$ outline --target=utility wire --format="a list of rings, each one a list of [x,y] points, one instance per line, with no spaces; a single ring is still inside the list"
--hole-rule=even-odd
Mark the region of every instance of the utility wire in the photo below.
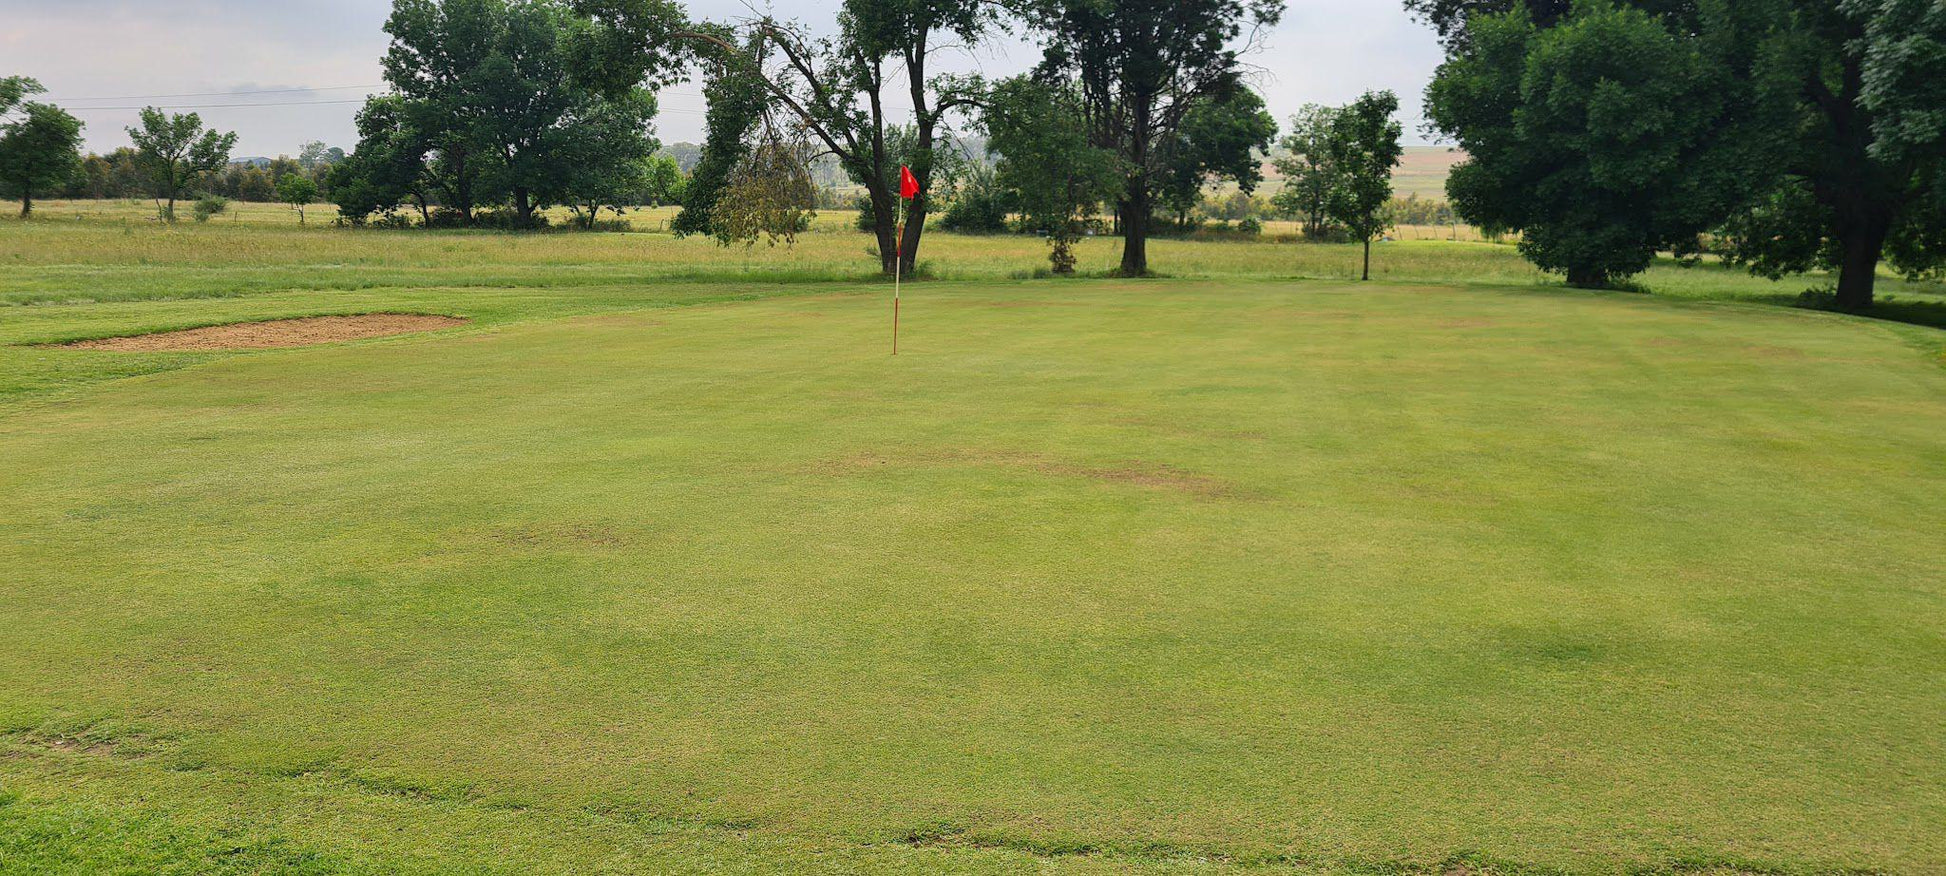
[[[63,107],[77,112],[98,111],[156,109],[163,110],[229,108],[323,106],[330,105],[359,104],[365,103],[364,99],[344,100],[285,102],[170,105],[151,106],[153,105]]]
[[[303,93],[327,91],[338,91],[360,89],[381,89],[389,87],[383,83],[378,85],[362,85],[244,91],[224,91],[188,93],[108,96],[65,98],[50,99],[66,102],[108,100],[134,100],[197,97]]]

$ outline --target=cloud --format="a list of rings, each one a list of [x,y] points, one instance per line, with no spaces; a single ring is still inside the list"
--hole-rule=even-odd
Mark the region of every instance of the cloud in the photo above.
[[[147,104],[193,108],[211,125],[240,133],[239,156],[293,153],[306,139],[350,146],[355,139],[354,114],[365,87],[382,83],[379,60],[388,40],[382,29],[390,0],[343,0],[333,3],[287,4],[240,0],[183,0],[161,4],[102,0],[0,0],[1,75],[34,75],[49,87],[50,97],[86,121],[89,148],[105,151],[127,143],[123,128],[135,122],[135,106]],[[1342,103],[1371,88],[1390,88],[1401,95],[1409,127],[1416,128],[1420,92],[1441,55],[1430,31],[1409,19],[1396,0],[1293,0],[1282,23],[1266,37],[1266,50],[1248,59],[1261,70],[1257,82],[1280,120],[1308,101]],[[1023,70],[1037,61],[1039,50],[1017,36],[981,46],[972,55],[946,59],[947,67],[1003,75]],[[693,83],[666,92],[658,127],[663,140],[699,139],[704,101]],[[779,0],[771,5],[780,16],[828,27],[832,0]],[[691,13],[702,18],[739,18],[750,14],[742,0],[693,0]]]

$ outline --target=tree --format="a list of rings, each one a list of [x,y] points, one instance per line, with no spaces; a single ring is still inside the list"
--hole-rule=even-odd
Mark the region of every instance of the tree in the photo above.
[[[1363,244],[1363,280],[1369,281],[1372,241],[1391,225],[1387,210],[1392,198],[1392,174],[1403,158],[1402,127],[1394,118],[1400,105],[1397,96],[1390,91],[1370,92],[1340,111],[1333,123],[1333,133],[1330,139],[1330,163],[1341,171],[1343,180],[1328,202],[1327,213]]]
[[[362,224],[374,213],[389,213],[410,199],[417,207],[423,224],[430,221],[428,193],[432,183],[427,157],[431,142],[412,124],[415,115],[402,97],[386,96],[370,99],[356,116],[360,139],[353,153],[330,169],[328,181],[341,215],[352,224]]]
[[[1713,15],[1673,30],[1663,19],[1601,0],[1588,0],[1552,27],[1542,28],[1524,10],[1470,18],[1464,42],[1440,68],[1428,90],[1428,114],[1441,131],[1455,138],[1469,156],[1449,180],[1449,193],[1462,216],[1488,229],[1520,231],[1522,252],[1540,268],[1565,274],[1570,285],[1599,288],[1646,269],[1660,250],[1694,248],[1698,235],[1749,198],[1760,182],[1762,142],[1751,127],[1754,117],[1719,46],[1747,41],[1736,21]]]
[[[1001,156],[995,172],[996,184],[1012,192],[1024,230],[1044,234],[1050,245],[1050,263],[1055,274],[1073,274],[1076,260],[1072,250],[1101,204],[1117,196],[1124,175],[1114,152],[1091,144],[1090,132],[1079,109],[1080,97],[1071,83],[1045,83],[1029,77],[1016,77],[997,84],[986,100],[984,124],[989,136],[987,149]]]
[[[45,89],[38,81],[30,77],[14,76],[0,78],[0,114],[11,112],[28,94],[44,93]]]
[[[597,99],[580,113],[572,139],[553,154],[561,164],[557,186],[548,191],[573,206],[583,228],[592,230],[602,208],[610,209],[619,215],[652,184],[649,175],[653,156],[660,144],[647,135],[648,121],[656,111],[656,101],[650,93],[637,89],[620,99]]]
[[[148,175],[152,194],[160,201],[167,201],[160,211],[164,220],[173,223],[176,219],[175,206],[177,200],[202,177],[224,167],[237,140],[237,134],[206,130],[198,114],[167,114],[149,106],[140,112],[140,126],[126,129],[137,147],[140,163]]]
[[[1263,180],[1260,154],[1268,149],[1277,132],[1275,122],[1258,93],[1241,86],[1220,98],[1202,101],[1190,109],[1175,137],[1164,145],[1163,169],[1158,179],[1157,201],[1177,216],[1179,224],[1185,225],[1189,213],[1197,206],[1207,185],[1218,180],[1234,181],[1246,196]]]
[[[34,193],[64,186],[81,175],[81,122],[54,105],[23,100],[27,95],[42,93],[39,83],[31,79],[13,78],[0,81],[0,116],[14,115],[0,126],[0,194],[20,197],[22,218],[32,216]]]
[[[277,197],[285,203],[290,204],[299,216],[301,226],[305,223],[305,207],[318,200],[319,188],[316,182],[309,177],[299,174],[285,174],[276,185]]]
[[[301,144],[297,161],[306,171],[320,171],[345,160],[346,154],[342,148],[328,146],[321,141],[312,140]]]
[[[1272,26],[1282,17],[1283,0],[1021,0],[1024,17],[1040,30],[1044,49],[1041,76],[1078,81],[1082,113],[1095,146],[1115,150],[1126,173],[1118,208],[1124,242],[1121,273],[1139,277],[1149,272],[1146,244],[1159,186],[1166,172],[1170,149],[1192,109],[1208,101],[1229,101],[1241,86],[1237,43],[1247,25],[1254,31]]]
[[[658,153],[643,163],[640,185],[635,194],[635,200],[643,206],[654,207],[682,203],[686,193],[687,180],[675,157]]]
[[[383,64],[397,101],[374,113],[375,132],[385,132],[385,160],[365,166],[385,181],[358,195],[399,194],[416,152],[417,176],[440,203],[469,224],[479,204],[511,203],[516,226],[531,226],[541,208],[566,198],[590,139],[618,147],[616,117],[639,111],[625,151],[641,154],[655,102],[645,86],[674,69],[675,61],[640,44],[651,33],[667,32],[674,7],[658,0],[614,0],[607,2],[556,0],[396,0],[386,30],[393,37]]]
[[[677,234],[708,233],[711,214],[730,176],[748,151],[748,138],[770,106],[769,88],[763,77],[765,41],[753,37],[746,42],[744,56],[709,43],[702,49],[708,70],[703,91],[707,102],[705,122],[706,134],[699,162],[693,171],[682,200],[683,208],[670,226]],[[727,27],[713,31],[721,38],[728,35]]]
[[[866,188],[883,273],[909,272],[915,267],[933,192],[937,140],[948,114],[972,104],[979,89],[978,81],[959,77],[933,77],[928,66],[933,53],[949,40],[965,48],[981,41],[997,21],[995,6],[958,0],[844,0],[839,16],[839,35],[816,41],[796,27],[765,16],[749,25],[749,36],[765,44],[764,52],[748,53],[719,35],[698,30],[689,35],[724,50],[758,75],[771,99],[797,118],[854,182]],[[887,101],[901,74],[912,117],[910,146],[901,156],[892,143],[895,127]],[[909,165],[922,190],[910,203],[902,237],[898,231],[900,165]]]
[[[1328,219],[1327,209],[1334,194],[1342,185],[1343,173],[1332,161],[1331,138],[1338,129],[1335,124],[1339,109],[1321,104],[1308,104],[1290,119],[1290,132],[1279,142],[1286,154],[1275,160],[1274,165],[1284,181],[1283,187],[1273,198],[1273,205],[1283,213],[1298,216],[1303,222],[1303,232],[1307,238],[1318,239],[1326,234]]]
[[[1946,274],[1946,7],[1909,0],[1849,0],[1846,11],[1867,23],[1861,104],[1875,115],[1872,154],[1879,161],[1909,162],[1913,169],[1909,212],[1888,245],[1892,262],[1910,277]]]
[[[808,168],[815,149],[809,142],[767,123],[730,175],[709,221],[713,236],[725,247],[740,241],[750,247],[763,238],[773,247],[780,241],[794,245],[796,234],[807,226],[814,205],[815,187]]]
[[[1635,253],[1651,237],[1678,246],[1698,214],[1715,211],[1730,259],[1772,279],[1816,269],[1836,270],[1836,305],[1854,311],[1872,306],[1879,263],[1886,259],[1910,275],[1946,265],[1938,159],[1894,145],[1909,118],[1928,131],[1939,100],[1938,56],[1942,13],[1919,0],[1751,0],[1729,3],[1694,0],[1634,0],[1629,9],[1662,26],[1668,38],[1700,59],[1704,83],[1676,96],[1665,86],[1628,78],[1638,59],[1619,54],[1600,61],[1632,85],[1602,85],[1612,106],[1618,88],[1641,97],[1642,124],[1629,131],[1626,118],[1604,121],[1634,138],[1601,163],[1624,173],[1631,155],[1637,166],[1676,167],[1679,172],[1660,180],[1689,193],[1673,195],[1671,186],[1620,187],[1609,195],[1627,218],[1599,231]],[[1429,0],[1413,4],[1449,36],[1449,67],[1463,62],[1478,74],[1486,64],[1478,41],[1502,0]],[[1535,33],[1556,30],[1583,16],[1579,5],[1564,14],[1552,0],[1528,20]],[[1478,155],[1453,185],[1468,185],[1476,198],[1488,198],[1497,182]],[[1701,107],[1715,111],[1700,140],[1691,136]],[[1592,203],[1579,222],[1591,230],[1603,225]],[[1515,184],[1503,190],[1504,202],[1536,194]],[[1517,72],[1527,59],[1514,52],[1497,60]],[[1639,255],[1610,267],[1611,275],[1643,262]],[[1609,244],[1589,238],[1580,248],[1591,252]],[[1617,53],[1641,47],[1617,42]],[[1438,79],[1428,97],[1438,103]]]
[[[1872,307],[1879,264],[1889,256],[1894,267],[1914,276],[1946,264],[1946,231],[1942,229],[1938,94],[1941,44],[1946,41],[1946,14],[1906,0],[1784,0],[1751,71],[1759,104],[1774,110],[1775,121],[1762,137],[1778,149],[1763,165],[1776,170],[1773,186],[1755,208],[1735,215],[1727,228],[1733,259],[1770,278],[1820,268],[1837,270],[1835,303],[1840,309],[1863,310]]]

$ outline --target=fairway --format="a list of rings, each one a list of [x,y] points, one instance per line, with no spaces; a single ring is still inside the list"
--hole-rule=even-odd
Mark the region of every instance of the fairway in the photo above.
[[[706,284],[597,289],[360,290],[6,309],[0,327],[9,345],[317,312],[426,312],[472,320],[428,334],[189,359],[77,350],[28,353],[0,429],[0,872],[660,872],[1325,872],[1940,871],[1946,867],[1946,375],[1935,331],[1754,304],[1550,289],[1251,280],[947,282],[908,285],[900,356],[888,356],[889,290],[877,284]]]

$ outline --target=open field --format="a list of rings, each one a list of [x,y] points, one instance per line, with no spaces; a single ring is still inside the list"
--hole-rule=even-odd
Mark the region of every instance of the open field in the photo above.
[[[1771,284],[1717,267],[1656,267],[1641,294],[1576,292],[1545,284],[1509,247],[1410,241],[1380,248],[1381,283],[1351,284],[1355,247],[1157,241],[1158,281],[1020,279],[1045,262],[1037,240],[928,236],[931,281],[906,286],[904,355],[885,355],[889,300],[855,234],[820,230],[790,249],[729,250],[660,235],[343,232],[257,216],[172,230],[56,204],[45,222],[0,222],[0,831],[0,873],[859,873],[1941,873],[1946,856],[1946,330],[1780,307],[1819,277]],[[118,353],[45,344],[266,318],[382,312],[450,315],[469,322],[429,333],[279,351]],[[1911,314],[1946,307],[1946,289],[1887,282]],[[1083,269],[1112,266],[1114,242],[1088,241]]]

